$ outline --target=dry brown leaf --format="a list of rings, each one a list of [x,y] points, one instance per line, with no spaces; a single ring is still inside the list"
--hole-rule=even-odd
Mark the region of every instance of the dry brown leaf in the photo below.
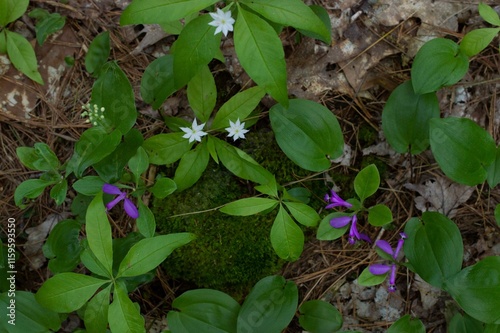
[[[474,187],[470,187],[452,182],[446,178],[442,177],[438,177],[438,178],[425,181],[425,183],[419,185],[407,183],[403,186],[406,188],[417,192],[421,195],[414,198],[416,208],[423,212],[428,211],[437,211],[451,218],[455,216],[457,212],[457,208],[468,200],[474,191]]]

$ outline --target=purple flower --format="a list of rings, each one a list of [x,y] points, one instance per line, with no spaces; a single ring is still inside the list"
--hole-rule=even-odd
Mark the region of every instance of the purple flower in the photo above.
[[[371,239],[366,234],[360,233],[357,229],[357,215],[347,216],[337,217],[330,220],[330,225],[334,228],[341,228],[351,223],[349,234],[349,238],[348,239],[350,244],[355,244],[357,240],[363,240],[371,243]]]
[[[127,198],[127,193],[122,191],[117,187],[113,185],[109,184],[103,184],[103,192],[109,194],[116,195],[116,197],[106,205],[106,209],[109,211],[118,203],[123,200],[124,202],[124,210],[131,218],[136,219],[140,216],[137,208],[130,199]]]
[[[331,190],[325,195],[324,200],[329,204],[324,208],[329,209],[340,206],[348,208],[352,208],[352,204],[349,203],[342,199],[335,191]]]
[[[376,246],[386,253],[390,255],[394,261],[389,264],[374,264],[369,266],[369,271],[374,275],[381,275],[385,274],[390,271],[389,280],[389,284],[388,291],[392,292],[396,291],[396,279],[397,267],[396,262],[399,254],[402,248],[407,235],[403,232],[399,234],[401,238],[399,239],[395,251],[386,240],[380,240],[376,242]]]

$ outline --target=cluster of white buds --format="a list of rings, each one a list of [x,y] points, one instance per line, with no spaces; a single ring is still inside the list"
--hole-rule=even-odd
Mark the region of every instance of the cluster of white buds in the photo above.
[[[87,123],[91,123],[95,126],[96,126],[101,123],[101,121],[105,119],[104,115],[105,109],[104,107],[99,108],[97,104],[92,105],[89,103],[82,105],[82,110],[84,110],[85,111],[81,113],[81,117],[87,117],[88,115]]]

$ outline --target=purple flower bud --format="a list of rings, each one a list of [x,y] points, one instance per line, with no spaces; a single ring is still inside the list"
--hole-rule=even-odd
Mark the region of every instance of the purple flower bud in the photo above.
[[[329,209],[340,206],[348,208],[352,208],[352,205],[341,198],[340,197],[335,191],[331,190],[330,189],[330,193],[325,195],[324,200],[329,204],[324,208]]]

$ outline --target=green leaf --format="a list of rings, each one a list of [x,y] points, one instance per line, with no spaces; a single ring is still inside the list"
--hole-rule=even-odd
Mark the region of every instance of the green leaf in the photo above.
[[[493,25],[500,26],[500,19],[498,13],[491,7],[484,3],[479,3],[478,6],[479,13],[482,18],[487,22]]]
[[[500,333],[500,323],[499,325],[491,324],[486,324],[483,333]]]
[[[0,27],[4,27],[9,23],[14,21],[21,17],[27,10],[29,4],[29,0],[2,0],[0,3]]]
[[[349,227],[349,224],[341,228],[334,228],[330,225],[330,221],[334,218],[342,217],[347,216],[352,216],[348,213],[334,212],[324,217],[321,221],[318,228],[316,236],[317,240],[325,240],[329,241],[337,239],[343,236]]]
[[[495,143],[490,134],[484,129],[471,120],[466,118],[461,118],[450,117],[443,119],[438,118],[430,120],[430,139],[431,149],[438,164],[445,174],[452,180],[465,185],[473,186],[484,182],[487,177],[487,173],[486,168],[495,160],[496,148]]]
[[[39,179],[30,179],[23,182],[17,186],[14,194],[14,198],[16,206],[20,206],[24,198],[32,199],[36,198],[43,193],[44,189],[49,186],[55,183],[54,181],[50,181]]]
[[[378,189],[380,185],[380,177],[379,172],[377,168],[374,164],[370,164],[358,173],[354,180],[354,189],[360,200],[362,202],[367,198],[373,195]]]
[[[103,203],[102,192],[99,192],[95,197],[90,204],[87,210],[86,219],[86,233],[89,247],[97,259],[104,267],[108,273],[107,277],[112,277],[113,254],[112,247],[112,238],[111,227],[106,214],[106,209]]]
[[[209,128],[213,130],[229,127],[229,122],[230,120],[234,122],[238,119],[243,122],[255,109],[265,94],[265,92],[261,87],[255,86],[238,93],[232,97],[227,102],[223,104],[216,114],[213,122]]]
[[[306,36],[316,39],[320,40],[327,44],[331,44],[331,36],[332,26],[329,14],[327,10],[321,6],[317,5],[310,5],[309,8],[313,11],[315,15],[317,15],[327,30],[327,35],[322,35],[325,33],[320,34],[306,30],[301,29],[297,29],[300,33]],[[327,37],[326,39],[323,37]]]
[[[302,187],[295,187],[288,190],[287,189],[287,193],[290,198],[295,201],[301,202],[305,204],[309,204],[311,196],[311,192],[306,188]]]
[[[126,288],[120,283],[116,283],[113,295],[113,303],[109,306],[108,315],[109,328],[112,332],[135,333],[145,333],[145,322],[140,313],[139,307],[131,301],[127,294]]]
[[[124,136],[134,125],[137,118],[137,111],[135,105],[135,96],[131,85],[126,75],[115,62],[108,62],[101,67],[99,77],[94,83],[92,90],[91,103],[105,108],[105,119],[113,128],[118,129]]]
[[[89,46],[88,51],[85,57],[85,67],[87,71],[92,74],[93,72],[99,73],[100,68],[106,63],[108,58],[110,54],[110,42],[109,31],[104,31],[93,39]]]
[[[52,273],[56,274],[59,273],[71,271],[80,263],[80,254],[82,250],[82,246],[80,244],[79,236],[81,225],[74,220],[63,220],[54,227],[42,248],[45,257],[49,259],[48,267]]]
[[[191,14],[199,11],[217,2],[217,0],[150,0],[146,1],[142,0],[134,0],[125,10],[120,17],[120,25],[135,24],[151,24],[174,21],[181,19]]]
[[[357,281],[360,286],[372,286],[381,284],[386,278],[388,274],[376,275],[372,274],[369,270],[369,266],[367,266],[358,277]]]
[[[93,273],[104,278],[108,276],[109,274],[104,266],[97,258],[94,254],[89,247],[87,238],[86,238],[81,241],[81,243],[83,250],[80,255],[80,259],[85,267]]]
[[[149,166],[149,159],[147,153],[142,147],[138,147],[136,152],[134,156],[128,161],[128,165],[130,170],[134,176],[136,184],[138,183],[141,176],[148,168]]]
[[[387,331],[387,333],[399,333],[403,332],[408,333],[426,333],[425,326],[424,326],[420,319],[416,318],[417,319],[411,319],[410,315],[405,315],[395,322],[391,326]]]
[[[140,275],[146,273],[155,268],[162,262],[177,248],[188,243],[194,239],[195,239],[195,235],[190,233],[175,233],[173,234],[163,235],[144,239],[135,244],[129,251],[121,263],[116,277],[127,277]]]
[[[102,191],[102,188],[105,183],[100,177],[96,176],[86,176],[76,181],[73,185],[73,189],[79,193],[88,196],[94,196],[98,193]]]
[[[467,315],[462,316],[462,313],[456,313],[448,324],[448,332],[458,333],[479,332],[483,333],[484,329],[483,327],[484,323],[482,323]]]
[[[292,99],[288,109],[279,104],[277,104],[270,109],[270,115],[271,125],[275,133],[276,141],[285,154],[295,163],[306,170],[315,171],[323,171],[329,168],[331,164],[330,159],[334,159],[342,155],[344,147],[343,135],[339,124],[332,112],[325,107],[313,101],[298,99]]]
[[[497,204],[497,205],[494,212],[495,219],[498,226],[500,226],[500,204]]]
[[[218,156],[223,165],[232,173],[241,178],[261,184],[265,184],[273,181],[274,177],[271,173],[260,165],[247,154],[241,150],[217,138],[213,137],[213,138]]]
[[[7,30],[5,30],[6,37],[7,53],[11,61],[15,68],[23,73],[32,80],[40,84],[44,84],[43,80],[37,68],[37,59],[33,48],[29,42],[20,34]]]
[[[55,154],[47,144],[43,143],[35,143],[34,148],[28,147],[16,147],[16,153],[21,162],[27,167],[33,170],[44,171],[53,171],[57,172],[60,166],[60,162]]]
[[[265,184],[256,186],[253,188],[263,194],[276,198],[278,198],[278,185],[275,180],[274,177],[271,181]]]
[[[417,274],[421,276],[423,280],[436,287],[443,288],[445,281],[459,272],[461,268],[463,259],[463,246],[461,234],[457,226],[445,216],[437,212],[424,212],[421,220],[414,218],[408,221],[404,231],[408,237],[404,244],[404,253]]]
[[[177,186],[175,182],[171,179],[170,178],[162,177],[163,178],[158,178],[155,183],[149,190],[150,192],[154,194],[155,198],[162,199],[171,194],[177,189]]]
[[[237,318],[240,306],[232,297],[220,291],[208,289],[196,289],[187,291],[173,301],[172,307],[177,310],[168,312],[167,320],[171,329],[178,333],[204,332],[225,333],[234,333],[235,331]]]
[[[494,161],[488,166],[486,170],[487,172],[487,178],[488,184],[490,188],[494,188],[496,186],[500,183],[500,147],[499,145],[496,149],[496,153]]]
[[[419,95],[415,94],[411,81],[408,81],[398,86],[391,94],[384,107],[382,115],[382,129],[390,145],[399,153],[404,153],[419,154],[428,148],[429,144],[429,119],[436,118],[440,115],[439,103],[435,93],[431,93]]]
[[[34,294],[25,291],[15,290],[15,298],[7,292],[0,294],[0,314],[2,319],[0,322],[0,331],[12,333],[39,332],[56,332],[60,330],[62,321],[57,313],[41,306],[36,300]],[[9,307],[15,307],[14,314]],[[15,304],[10,303],[15,300]]]
[[[299,320],[300,325],[306,330],[312,333],[329,333],[338,331],[342,327],[343,321],[342,315],[339,312],[333,305],[327,302],[319,300],[305,301],[300,307],[299,310],[300,313]]]
[[[198,119],[203,123],[207,122],[215,106],[217,97],[217,91],[214,78],[208,66],[204,66],[189,82],[187,88],[187,93],[189,104]]]
[[[240,2],[247,6],[267,19],[285,26],[291,26],[297,29],[309,31],[321,36],[323,41],[329,45],[331,38],[330,32],[322,21],[314,12],[311,8],[304,4],[302,0],[287,0],[286,2],[279,0],[244,0]]]
[[[111,287],[111,283],[109,286],[102,290],[93,297],[88,303],[85,309],[84,318],[85,328],[90,332],[106,332],[108,321],[108,314],[110,298]]]
[[[44,283],[35,295],[36,300],[45,308],[61,313],[69,313],[77,310],[83,306],[94,294],[99,287],[108,282],[108,281],[90,276],[69,272],[54,275]]]
[[[195,149],[188,152],[183,155],[175,172],[174,178],[173,179],[177,186],[177,190],[181,191],[190,187],[196,183],[202,175],[208,164],[209,160],[209,153],[206,144],[203,143],[198,145]]]
[[[141,201],[143,200],[138,200],[138,206],[139,216],[136,220],[136,224],[139,232],[146,238],[153,237],[155,233],[156,228],[156,224],[155,217],[151,210]]]
[[[462,52],[460,52],[460,47],[454,42],[448,39],[440,38],[435,38],[425,43],[417,53],[412,64],[411,77],[415,93],[419,95],[434,92],[443,87],[452,85],[458,82],[465,74],[469,68],[468,57]]]
[[[5,54],[7,53],[6,36],[6,29],[4,29],[0,31],[0,54]]]
[[[163,30],[164,31],[169,34],[175,35],[179,35],[182,30],[184,26],[180,21],[181,20],[174,20],[176,21],[162,22],[158,23]],[[186,22],[187,24],[187,19]]]
[[[486,323],[495,324],[500,324],[500,313],[498,310],[500,306],[500,257],[496,256],[491,256],[483,259],[474,265],[467,267],[445,281],[444,287],[467,314],[476,319]]]
[[[318,213],[311,207],[306,204],[297,202],[283,202],[288,209],[294,218],[301,224],[305,226],[312,227],[316,226],[320,220]]]
[[[38,44],[41,45],[45,42],[46,39],[49,35],[61,30],[64,27],[66,18],[62,16],[58,13],[49,13],[41,8],[37,8],[30,12],[29,16],[37,18],[37,22],[35,27],[36,37]],[[41,11],[46,12],[41,14]]]
[[[291,321],[298,306],[298,290],[296,285],[290,281],[287,282],[282,276],[268,276],[256,283],[243,303],[237,319],[237,333],[280,333]]]
[[[368,209],[368,221],[371,225],[376,226],[382,226],[387,224],[393,221],[393,218],[391,210],[386,205],[382,204],[378,204],[374,206],[373,206]]]
[[[55,184],[51,190],[50,191],[50,197],[55,200],[55,201],[57,205],[61,205],[63,203],[67,196],[67,192],[68,186],[67,179],[62,179],[59,183]]]
[[[75,150],[71,160],[70,164],[74,165],[74,171],[77,177],[81,177],[86,169],[90,166],[102,160],[107,156],[111,154],[120,143],[122,135],[120,131],[116,130],[108,134],[105,131],[102,127],[92,127],[83,132],[75,146]]]
[[[498,34],[500,32],[500,28],[483,28],[470,31],[465,35],[460,44],[460,49],[463,53],[469,57],[475,56],[485,49]]]
[[[182,137],[185,133],[177,132],[178,133],[160,134],[156,135],[149,138],[144,141],[143,147],[149,155],[149,162],[153,164],[161,165],[174,163],[181,158],[184,154],[190,150],[192,143],[189,143],[187,139]]]
[[[202,70],[207,66],[210,61],[214,58],[220,48],[221,34],[214,35],[215,27],[208,25],[212,20],[210,15],[203,15],[196,18],[187,24],[172,47],[175,88],[179,88],[185,85]]]
[[[266,198],[245,198],[229,203],[220,209],[220,211],[226,214],[238,216],[248,216],[260,213],[261,212],[273,209],[279,202],[278,200]]]
[[[243,68],[248,74],[257,84],[265,89],[273,98],[286,107],[288,106],[288,96],[287,87],[286,66],[282,44],[274,29],[264,20],[240,6],[238,6],[238,14],[234,28],[234,39],[235,49],[239,60]]]
[[[169,54],[158,58],[149,64],[144,73],[141,80],[140,92],[144,102],[151,104],[153,109],[157,109],[161,107],[166,98],[177,90],[174,83],[173,68],[173,56]]]
[[[271,229],[270,237],[273,248],[280,258],[291,261],[297,260],[300,256],[302,252],[304,244],[304,234],[300,228],[293,220],[281,205]]]

